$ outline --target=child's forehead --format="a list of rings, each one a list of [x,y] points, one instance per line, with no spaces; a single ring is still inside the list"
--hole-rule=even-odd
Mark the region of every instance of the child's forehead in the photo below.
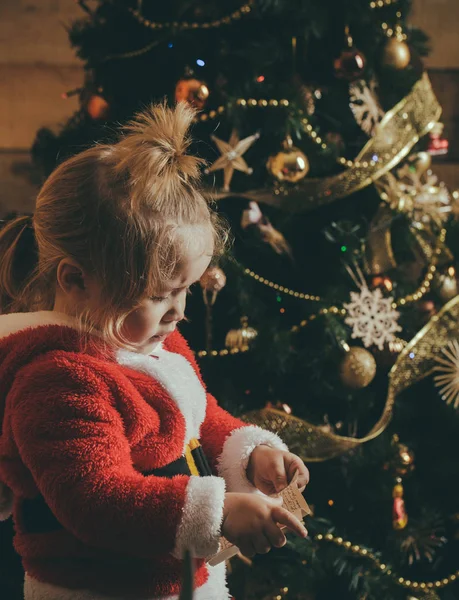
[[[163,283],[164,287],[169,290],[179,289],[190,285],[200,279],[202,275],[208,266],[212,257],[212,252],[206,251],[198,253],[191,253],[183,258],[178,264],[174,275],[169,279]]]
[[[180,288],[191,284],[199,279],[209,264],[213,255],[214,247],[213,236],[202,230],[198,234],[187,236],[182,246],[180,258],[176,266],[174,273],[169,279],[164,282],[165,287],[172,289]]]

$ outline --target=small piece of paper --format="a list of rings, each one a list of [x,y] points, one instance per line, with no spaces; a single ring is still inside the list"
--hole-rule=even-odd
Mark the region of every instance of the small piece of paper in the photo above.
[[[297,485],[298,471],[296,471],[295,474],[290,483],[280,494],[283,499],[283,508],[287,509],[291,513],[301,521],[312,512],[300,491]]]
[[[283,498],[283,502],[282,507],[286,509],[301,521],[312,512],[297,486],[298,472],[297,470],[289,485],[277,495]],[[224,561],[228,560],[239,553],[239,548],[229,542],[226,538],[222,537],[220,541],[220,549],[218,553],[207,559],[207,563],[211,566],[217,565]],[[282,530],[287,528],[283,525]]]

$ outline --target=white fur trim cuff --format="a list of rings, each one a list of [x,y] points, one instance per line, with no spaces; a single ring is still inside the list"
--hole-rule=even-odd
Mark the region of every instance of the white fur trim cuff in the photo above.
[[[224,444],[222,452],[218,462],[218,473],[225,479],[228,491],[233,492],[253,492],[255,489],[247,478],[246,471],[251,454],[255,447],[260,445],[264,445],[282,450],[288,450],[287,446],[283,443],[279,436],[271,432],[264,430],[257,426],[251,425],[234,430],[226,440]]]
[[[181,523],[179,524],[173,556],[182,559],[185,551],[190,550],[195,557],[206,557],[214,554],[218,551],[221,532],[225,494],[225,481],[220,477],[203,477],[191,476],[186,491],[186,496]]]

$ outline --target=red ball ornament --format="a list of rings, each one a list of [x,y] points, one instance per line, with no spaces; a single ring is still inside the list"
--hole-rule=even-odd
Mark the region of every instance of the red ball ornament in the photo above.
[[[372,278],[371,283],[373,288],[377,288],[378,287],[382,288],[388,292],[391,292],[393,289],[393,284],[392,280],[388,277],[383,275],[377,275]]]
[[[203,109],[207,101],[210,94],[209,88],[207,86],[204,82],[194,78],[183,78],[177,82],[175,90],[175,100],[178,102],[183,101],[188,103],[198,109]]]
[[[352,81],[361,78],[366,66],[366,59],[363,53],[354,46],[353,40],[349,32],[349,27],[346,25],[345,32],[346,40],[347,44],[347,48],[343,50],[340,56],[335,59],[334,64],[335,74],[337,78]]]
[[[339,58],[335,59],[334,64],[335,74],[337,78],[349,81],[353,81],[361,78],[366,66],[366,61],[365,57],[361,51],[354,47],[343,50]]]
[[[222,269],[216,266],[212,266],[207,269],[202,276],[200,280],[200,284],[203,290],[210,292],[219,292],[225,287],[226,283],[226,276]]]
[[[86,105],[86,111],[93,120],[107,120],[109,115],[110,110],[110,106],[106,99],[102,96],[98,94],[94,94],[89,96]]]
[[[436,314],[436,308],[435,303],[431,300],[423,300],[418,303],[418,310],[421,315],[422,319],[426,321]]]

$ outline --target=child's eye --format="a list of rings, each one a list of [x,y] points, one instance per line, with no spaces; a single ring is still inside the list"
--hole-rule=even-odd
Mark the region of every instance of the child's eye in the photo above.
[[[152,296],[151,299],[154,302],[163,302],[167,300],[168,298],[168,296]]]

